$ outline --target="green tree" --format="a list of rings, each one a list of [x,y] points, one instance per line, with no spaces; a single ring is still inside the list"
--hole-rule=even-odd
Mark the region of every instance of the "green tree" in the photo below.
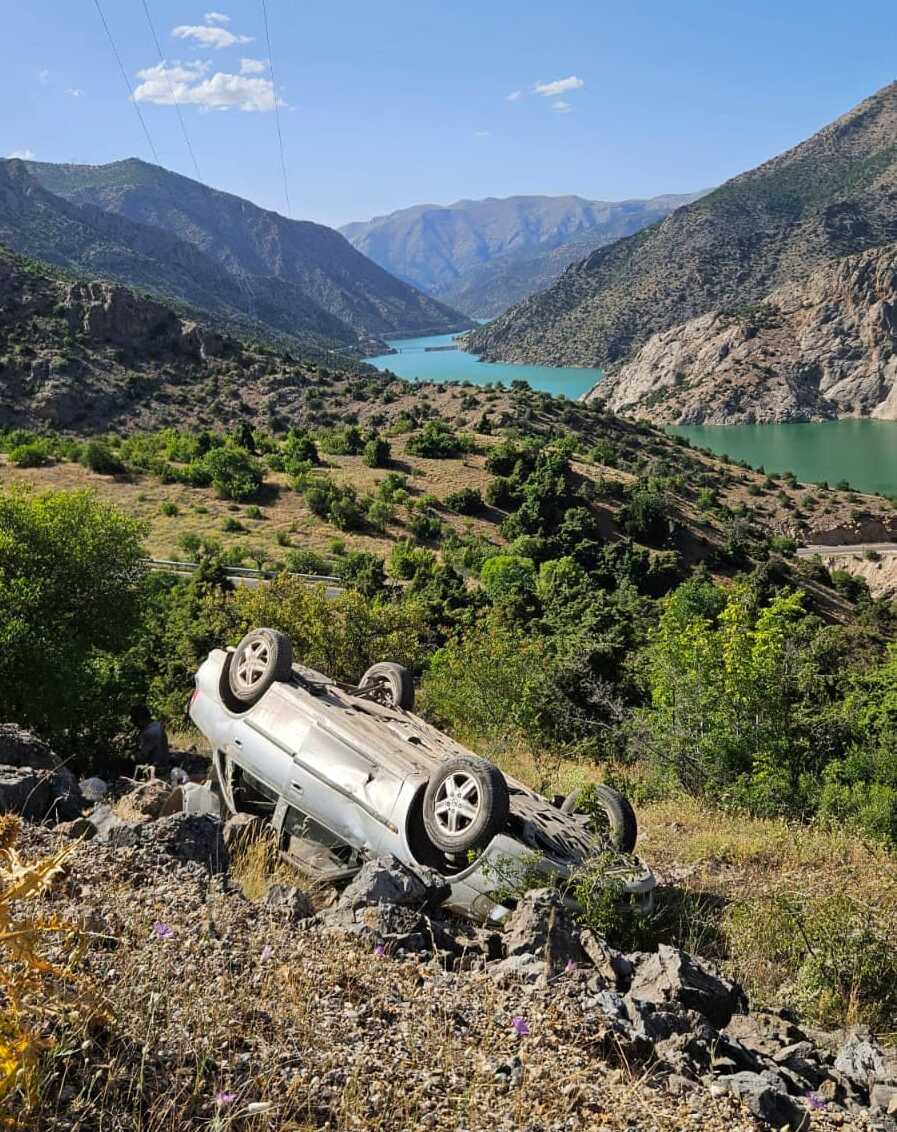
[[[142,526],[87,492],[61,492],[34,496],[16,493],[0,496],[0,673],[6,718],[28,726],[66,746],[75,748],[107,725],[108,718],[101,690],[115,678],[116,656],[125,649],[138,622],[143,571]]]
[[[244,448],[222,446],[214,448],[206,454],[202,462],[211,475],[211,481],[217,492],[222,498],[244,501],[251,499],[258,493],[263,481],[261,466]]]

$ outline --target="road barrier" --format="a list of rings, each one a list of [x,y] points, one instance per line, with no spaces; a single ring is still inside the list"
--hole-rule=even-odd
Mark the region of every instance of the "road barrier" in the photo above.
[[[228,577],[264,580],[271,580],[282,574],[292,578],[297,578],[310,585],[322,584],[332,588],[344,588],[340,583],[340,579],[335,576],[302,573],[285,571],[257,570],[245,567],[224,565],[224,571]],[[199,569],[199,564],[174,560],[165,560],[148,558],[143,560],[143,564],[150,569],[178,573],[192,573]]]

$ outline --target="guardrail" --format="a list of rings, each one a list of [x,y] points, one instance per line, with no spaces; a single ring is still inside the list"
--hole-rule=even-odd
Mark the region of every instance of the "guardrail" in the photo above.
[[[270,580],[284,573],[289,577],[300,579],[309,584],[321,584],[343,588],[340,583],[340,579],[335,576],[312,574],[284,571],[259,570],[238,566],[224,566],[225,572],[230,577],[242,577],[263,580]],[[192,573],[199,569],[199,564],[174,560],[163,560],[148,558],[143,560],[143,564],[151,569],[163,570],[178,573]]]

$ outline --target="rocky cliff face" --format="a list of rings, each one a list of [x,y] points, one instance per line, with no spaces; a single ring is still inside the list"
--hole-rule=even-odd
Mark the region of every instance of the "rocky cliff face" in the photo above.
[[[660,223],[599,250],[566,271],[552,288],[523,302],[470,336],[470,348],[487,359],[607,367],[624,360],[655,334],[714,311],[736,309],[761,302],[771,290],[802,277],[831,260],[897,241],[897,84],[891,84],[800,145],[679,210]]]
[[[870,416],[897,420],[897,243],[826,264],[801,281],[774,290],[758,304],[734,312],[711,312],[653,336],[633,356],[586,396],[610,408],[665,424],[723,424],[817,420],[845,416]]]

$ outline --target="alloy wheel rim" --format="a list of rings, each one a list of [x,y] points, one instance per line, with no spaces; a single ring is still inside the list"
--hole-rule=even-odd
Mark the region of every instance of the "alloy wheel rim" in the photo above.
[[[265,674],[270,662],[270,651],[266,642],[262,640],[257,640],[249,643],[240,654],[236,668],[236,682],[242,689],[251,690],[255,687]]]
[[[462,772],[455,772],[446,777],[437,792],[434,805],[434,821],[442,833],[454,836],[463,832],[471,826],[478,816],[481,808],[481,793],[477,781],[472,775]]]

